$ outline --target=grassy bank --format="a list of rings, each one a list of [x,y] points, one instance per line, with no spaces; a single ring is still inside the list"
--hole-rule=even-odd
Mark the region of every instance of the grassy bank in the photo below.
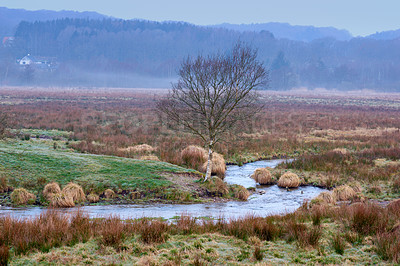
[[[400,262],[400,230],[399,225],[400,201],[385,208],[369,203],[365,203],[339,207],[326,205],[309,207],[305,206],[292,214],[262,218],[250,216],[233,220],[199,220],[186,216],[181,216],[171,223],[155,219],[143,219],[122,221],[115,217],[91,220],[80,212],[71,217],[51,212],[31,220],[17,220],[7,217],[0,217],[0,248],[3,258],[8,257],[10,265],[43,264],[108,264],[129,265],[133,264],[144,265],[227,265],[253,264],[262,262],[276,264],[374,264],[391,264]]]
[[[0,173],[2,180],[2,186],[14,188],[23,187],[37,196],[36,204],[47,204],[42,192],[45,185],[51,182],[57,182],[62,188],[70,182],[76,183],[82,187],[85,194],[93,193],[99,195],[102,203],[122,203],[155,201],[174,202],[191,202],[207,200],[215,196],[208,190],[206,185],[199,182],[201,174],[193,170],[186,169],[172,164],[156,161],[131,159],[127,158],[79,153],[68,148],[63,140],[58,141],[34,138],[29,140],[20,140],[10,139],[0,142]],[[112,199],[102,198],[102,193],[107,189],[113,190],[117,196]],[[9,205],[9,193],[2,193],[1,205]],[[131,196],[135,191],[135,199]],[[229,194],[223,196],[229,197]]]

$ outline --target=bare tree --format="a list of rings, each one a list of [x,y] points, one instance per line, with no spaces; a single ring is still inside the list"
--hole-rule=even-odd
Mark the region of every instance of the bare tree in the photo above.
[[[262,88],[267,84],[268,74],[262,63],[257,60],[257,51],[239,42],[233,48],[229,54],[219,54],[208,56],[201,55],[196,58],[187,58],[181,65],[179,72],[179,79],[177,83],[172,84],[172,89],[167,97],[158,103],[158,110],[165,114],[170,121],[182,126],[202,139],[208,147],[208,160],[205,181],[211,176],[213,151],[215,144],[222,140],[223,134],[232,130],[236,125],[249,119],[257,112],[259,95],[255,90]]]

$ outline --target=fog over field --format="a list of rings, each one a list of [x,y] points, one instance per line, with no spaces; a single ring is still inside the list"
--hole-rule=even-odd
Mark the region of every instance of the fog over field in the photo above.
[[[170,87],[170,82],[176,79],[180,62],[188,56],[228,51],[238,39],[258,49],[259,58],[269,71],[270,77],[269,90],[287,90],[304,87],[309,89],[322,88],[338,90],[354,90],[367,89],[381,91],[400,91],[400,34],[398,30],[383,32],[364,37],[354,37],[347,31],[331,27],[295,26],[286,23],[242,24],[221,24],[210,26],[199,26],[183,22],[159,22],[143,20],[124,20],[110,17],[93,12],[49,11],[31,11],[0,8],[1,39],[0,56],[0,85],[69,86],[143,87]]]

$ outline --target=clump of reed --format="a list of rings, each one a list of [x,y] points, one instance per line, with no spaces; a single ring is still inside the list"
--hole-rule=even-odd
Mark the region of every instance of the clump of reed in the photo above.
[[[278,185],[279,187],[288,188],[294,188],[299,187],[300,183],[300,180],[298,176],[294,173],[290,172],[286,172],[280,177],[278,181]]]
[[[331,192],[322,192],[316,197],[316,201],[325,204],[336,204],[336,199],[335,195]]]
[[[23,188],[17,188],[10,195],[12,203],[16,205],[21,205],[32,204],[35,202],[36,198],[36,196],[25,189]]]
[[[205,173],[207,169],[207,165],[208,155],[207,151],[203,148],[198,146],[191,145],[182,150],[181,154],[182,162],[189,167]],[[222,179],[225,177],[226,167],[225,161],[222,155],[215,152],[213,152],[212,159],[212,166],[211,171],[212,175],[216,175]]]
[[[148,244],[157,243],[161,243],[166,241],[168,237],[168,232],[169,226],[164,222],[158,220],[142,219],[142,220],[139,224],[139,228],[140,238],[144,243]]]
[[[244,187],[240,185],[232,185],[231,184],[230,189],[233,193],[233,196],[238,199],[244,201],[246,201],[250,195],[250,192]]]
[[[353,188],[347,185],[344,185],[337,187],[333,190],[333,194],[337,201],[346,201],[354,199],[357,195]]]
[[[214,176],[210,178],[204,183],[205,187],[210,195],[211,196],[223,197],[227,195],[229,193],[229,189],[227,185],[223,180],[218,177],[217,177]]]
[[[70,182],[62,189],[62,193],[67,196],[71,197],[72,199],[75,203],[79,203],[85,201],[86,199],[85,193],[84,192],[81,186],[72,182]]]
[[[273,182],[272,176],[270,171],[268,169],[264,168],[259,168],[255,170],[255,171],[251,176],[251,178],[261,185],[271,185]]]
[[[103,193],[103,194],[106,199],[112,199],[116,197],[116,195],[114,191],[110,189],[106,189]]]
[[[94,193],[90,193],[87,197],[87,200],[91,203],[95,203],[99,202],[99,195],[98,195]]]
[[[43,195],[49,202],[55,193],[56,194],[61,193],[61,189],[58,183],[54,182],[51,182],[44,187],[43,191]]]
[[[52,207],[59,208],[65,208],[74,207],[75,205],[75,203],[71,195],[66,194],[62,192],[58,193],[51,194],[49,197],[50,206]]]

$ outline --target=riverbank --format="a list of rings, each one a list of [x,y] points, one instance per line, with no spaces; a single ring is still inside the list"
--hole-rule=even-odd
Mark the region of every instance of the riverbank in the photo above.
[[[28,139],[24,140],[8,139],[0,142],[0,173],[1,181],[0,206],[12,206],[10,195],[12,191],[18,188],[23,188],[35,196],[35,200],[29,203],[35,205],[46,206],[50,203],[43,192],[45,186],[54,181],[62,188],[71,182],[78,184],[86,195],[97,195],[98,200],[90,203],[88,199],[81,201],[78,205],[120,204],[171,203],[222,202],[235,198],[236,187],[223,185],[221,194],[213,185],[214,180],[205,183],[201,182],[203,175],[197,171],[158,161],[133,159],[120,157],[79,153],[67,147],[67,140],[41,139]],[[109,194],[105,193],[106,190],[112,190]]]

